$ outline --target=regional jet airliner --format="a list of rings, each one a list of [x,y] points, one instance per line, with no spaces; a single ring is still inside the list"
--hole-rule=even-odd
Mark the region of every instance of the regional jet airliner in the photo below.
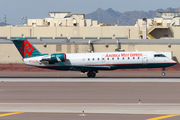
[[[99,70],[107,70],[124,69],[128,69],[147,68],[162,68],[163,70],[162,75],[165,75],[164,69],[167,67],[177,64],[175,61],[158,52],[153,51],[129,52],[112,52],[90,53],[57,53],[49,55],[47,54],[42,54],[25,38],[18,38],[14,39],[9,39],[13,42],[23,58],[24,63],[27,65],[43,68],[57,70],[66,70],[79,71],[84,73],[87,72],[87,76],[90,77],[95,77]]]

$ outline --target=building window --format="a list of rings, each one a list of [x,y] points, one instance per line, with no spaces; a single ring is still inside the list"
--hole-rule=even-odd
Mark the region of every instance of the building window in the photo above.
[[[32,25],[36,25],[36,23],[32,23]]]
[[[164,34],[164,37],[167,38],[168,38],[168,34]]]
[[[59,45],[56,45],[56,52],[61,52],[62,51],[61,48],[62,48],[61,45],[57,44]]]

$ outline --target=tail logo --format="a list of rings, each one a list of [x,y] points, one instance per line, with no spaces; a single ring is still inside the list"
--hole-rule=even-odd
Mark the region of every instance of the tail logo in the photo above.
[[[19,46],[18,48],[21,53],[24,58],[26,54],[27,53],[29,57],[30,57],[34,49],[34,47],[32,47],[32,45],[26,40],[27,41],[23,41],[20,48]]]

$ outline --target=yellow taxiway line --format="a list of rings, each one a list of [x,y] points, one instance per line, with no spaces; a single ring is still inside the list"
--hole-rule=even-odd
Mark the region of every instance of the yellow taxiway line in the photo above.
[[[0,114],[0,117],[12,115],[16,114],[20,114],[24,112],[13,112],[11,113]]]
[[[170,114],[172,115],[161,116],[153,118],[147,119],[148,120],[158,120],[167,118],[172,117],[179,116],[179,114]]]

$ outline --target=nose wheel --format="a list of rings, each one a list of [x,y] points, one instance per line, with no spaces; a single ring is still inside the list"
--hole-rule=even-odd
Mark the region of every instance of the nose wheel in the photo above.
[[[166,75],[165,72],[162,72],[162,76],[165,76]]]
[[[90,78],[94,78],[96,76],[96,72],[93,71],[89,71],[87,74],[88,77]]]
[[[165,76],[166,75],[164,71],[165,71],[165,68],[163,68],[162,76]]]

